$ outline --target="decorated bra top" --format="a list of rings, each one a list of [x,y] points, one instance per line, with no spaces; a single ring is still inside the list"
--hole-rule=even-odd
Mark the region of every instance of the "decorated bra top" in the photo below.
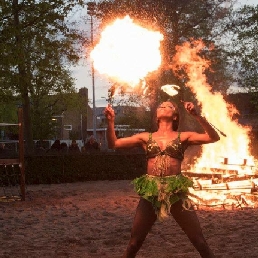
[[[156,157],[157,156],[161,156],[165,155],[182,161],[184,158],[184,153],[187,147],[187,145],[182,143],[180,139],[180,132],[178,132],[178,136],[176,139],[172,140],[169,142],[164,150],[162,150],[156,141],[152,139],[152,133],[149,134],[149,139],[147,143],[147,147],[146,151],[147,159]]]

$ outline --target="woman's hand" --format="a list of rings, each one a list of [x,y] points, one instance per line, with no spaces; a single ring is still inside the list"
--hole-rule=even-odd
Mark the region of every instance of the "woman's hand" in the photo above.
[[[114,121],[115,117],[115,113],[113,109],[109,103],[108,106],[105,108],[104,113],[105,115],[107,120],[110,121]]]
[[[184,102],[184,106],[187,112],[192,115],[195,116],[197,116],[198,115],[195,109],[195,107],[193,103],[191,102]]]

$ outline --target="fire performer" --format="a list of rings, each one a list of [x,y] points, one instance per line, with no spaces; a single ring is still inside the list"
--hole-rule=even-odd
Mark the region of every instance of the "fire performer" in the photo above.
[[[188,193],[188,187],[193,187],[193,182],[188,178],[181,174],[181,165],[186,148],[191,145],[212,143],[218,141],[220,138],[215,129],[209,124],[205,118],[197,114],[193,103],[189,102],[184,102],[184,106],[188,113],[194,117],[204,129],[205,133],[189,132],[178,132],[179,118],[179,114],[177,105],[169,100],[160,104],[157,110],[156,114],[158,126],[158,130],[153,133],[144,132],[129,137],[117,139],[114,128],[115,113],[110,104],[105,108],[105,115],[108,123],[107,134],[108,146],[113,149],[124,148],[141,147],[146,151],[147,161],[147,174],[133,180],[135,188],[140,197],[131,231],[131,237],[128,245],[123,257],[135,257],[151,228],[157,219],[162,220],[171,214],[200,254],[204,258],[215,257],[208,245],[203,235],[201,227],[196,213],[190,201],[187,197]]]

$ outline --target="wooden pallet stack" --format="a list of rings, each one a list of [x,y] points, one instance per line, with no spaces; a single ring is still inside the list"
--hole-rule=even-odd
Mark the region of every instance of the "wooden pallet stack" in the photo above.
[[[258,172],[257,168],[248,166],[247,164],[239,165],[234,165],[230,164],[231,166],[219,168],[206,168],[202,169],[202,172],[183,171],[183,174],[192,178],[194,182],[194,187],[189,189],[190,191],[190,197],[195,204],[197,210],[207,207],[215,209],[235,209],[254,208],[258,208]]]

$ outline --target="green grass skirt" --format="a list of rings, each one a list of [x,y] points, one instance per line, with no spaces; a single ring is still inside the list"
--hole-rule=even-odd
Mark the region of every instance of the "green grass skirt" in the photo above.
[[[188,192],[189,194],[188,188],[193,186],[193,181],[187,177],[181,174],[178,175],[161,177],[157,176],[144,175],[140,177],[133,180],[134,188],[137,193],[142,197],[152,203],[156,213],[159,220],[163,220],[165,218],[169,216],[170,212],[171,205],[180,200],[184,201],[183,202],[183,208],[188,209],[192,206],[189,198],[188,200]]]

